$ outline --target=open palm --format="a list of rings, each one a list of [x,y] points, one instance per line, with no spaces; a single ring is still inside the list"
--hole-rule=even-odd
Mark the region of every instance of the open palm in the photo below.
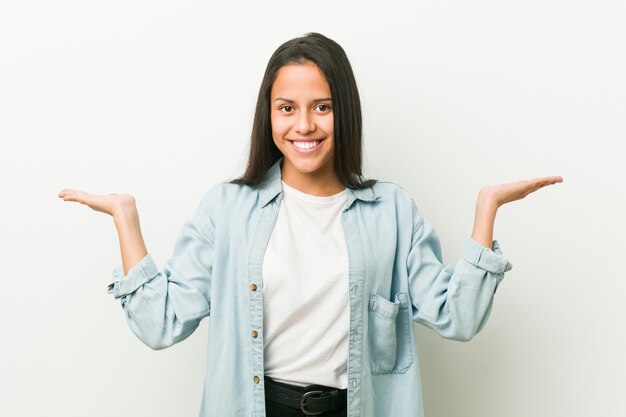
[[[80,190],[65,188],[57,195],[65,201],[74,201],[88,206],[94,210],[99,211],[114,216],[117,210],[118,210],[126,204],[134,203],[134,197],[129,194],[117,194],[113,193],[106,195],[91,194]]]
[[[548,177],[543,177],[527,180],[523,180],[501,184],[484,186],[481,190],[481,192],[487,195],[495,201],[498,206],[521,199],[543,187],[557,183],[563,182],[563,178],[560,176],[550,176]]]

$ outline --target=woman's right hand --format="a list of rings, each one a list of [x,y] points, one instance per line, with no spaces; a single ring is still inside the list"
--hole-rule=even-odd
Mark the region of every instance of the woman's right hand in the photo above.
[[[57,195],[65,201],[74,201],[89,206],[91,209],[108,214],[114,217],[122,211],[131,208],[135,208],[135,198],[129,194],[119,194],[111,193],[107,195],[102,195],[92,194],[79,190],[65,188]]]

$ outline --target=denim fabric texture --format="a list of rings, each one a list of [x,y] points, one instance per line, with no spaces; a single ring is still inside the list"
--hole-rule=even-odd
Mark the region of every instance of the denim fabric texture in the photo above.
[[[453,266],[443,263],[440,241],[430,223],[422,217],[408,192],[392,182],[379,181],[373,186],[363,190],[350,189],[342,215],[349,260],[349,297],[350,307],[347,417],[422,417],[423,413],[419,367],[413,323],[421,323],[448,339],[468,341],[484,327],[491,311],[495,292],[504,275],[512,266],[502,254],[499,243],[493,240],[492,250],[467,237],[462,258]],[[173,252],[160,269],[149,253],[124,276],[122,266],[115,267],[107,291],[120,301],[129,327],[142,342],[154,350],[163,349],[182,341],[192,334],[203,318],[210,317],[205,380],[200,403],[199,417],[265,417],[263,339],[263,257],[282,199],[281,158],[271,167],[263,183],[256,187],[224,183],[213,186],[203,196],[197,208],[180,230]]]

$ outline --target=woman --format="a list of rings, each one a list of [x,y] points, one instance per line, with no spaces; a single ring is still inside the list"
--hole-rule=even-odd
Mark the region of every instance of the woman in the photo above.
[[[108,291],[121,301],[130,328],[149,347],[160,350],[188,338],[204,317],[213,316],[209,331],[206,375],[200,416],[292,416],[411,417],[423,414],[413,322],[422,323],[449,339],[468,340],[483,328],[491,311],[494,293],[505,272],[512,269],[492,237],[496,211],[502,204],[520,199],[546,185],[562,182],[562,177],[546,177],[482,188],[478,194],[473,232],[466,242],[464,254],[454,268],[443,264],[439,239],[429,223],[420,215],[412,198],[398,184],[362,178],[361,110],[355,79],[345,52],[337,43],[315,32],[282,44],[270,58],[258,96],[247,169],[242,177],[210,188],[180,232],[173,253],[160,271],[144,245],[134,198],[129,195],[95,195],[66,188],[58,195],[66,201],[76,201],[112,216],[119,234],[123,267],[114,269]]]

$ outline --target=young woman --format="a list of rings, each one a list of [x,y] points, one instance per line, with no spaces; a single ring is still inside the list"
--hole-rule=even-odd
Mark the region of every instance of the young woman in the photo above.
[[[502,205],[522,198],[544,186],[563,181],[557,176],[483,187],[478,194],[473,231],[455,268],[443,263],[439,239],[428,221],[421,216],[406,190],[390,182],[365,179],[362,175],[362,126],[359,96],[353,73],[345,52],[336,42],[320,34],[311,33],[282,44],[270,58],[258,96],[247,169],[242,177],[210,188],[180,232],[172,256],[159,269],[144,245],[134,198],[127,194],[96,195],[65,188],[58,195],[66,201],[75,201],[112,216],[119,234],[123,268],[115,268],[107,291],[120,300],[129,326],[138,338],[153,349],[164,349],[187,338],[205,317],[210,316],[206,375],[200,415],[210,417],[289,416],[411,417],[423,415],[414,322],[422,323],[447,338],[467,341],[483,328],[490,313],[496,288],[511,266],[492,237],[496,210]]]

